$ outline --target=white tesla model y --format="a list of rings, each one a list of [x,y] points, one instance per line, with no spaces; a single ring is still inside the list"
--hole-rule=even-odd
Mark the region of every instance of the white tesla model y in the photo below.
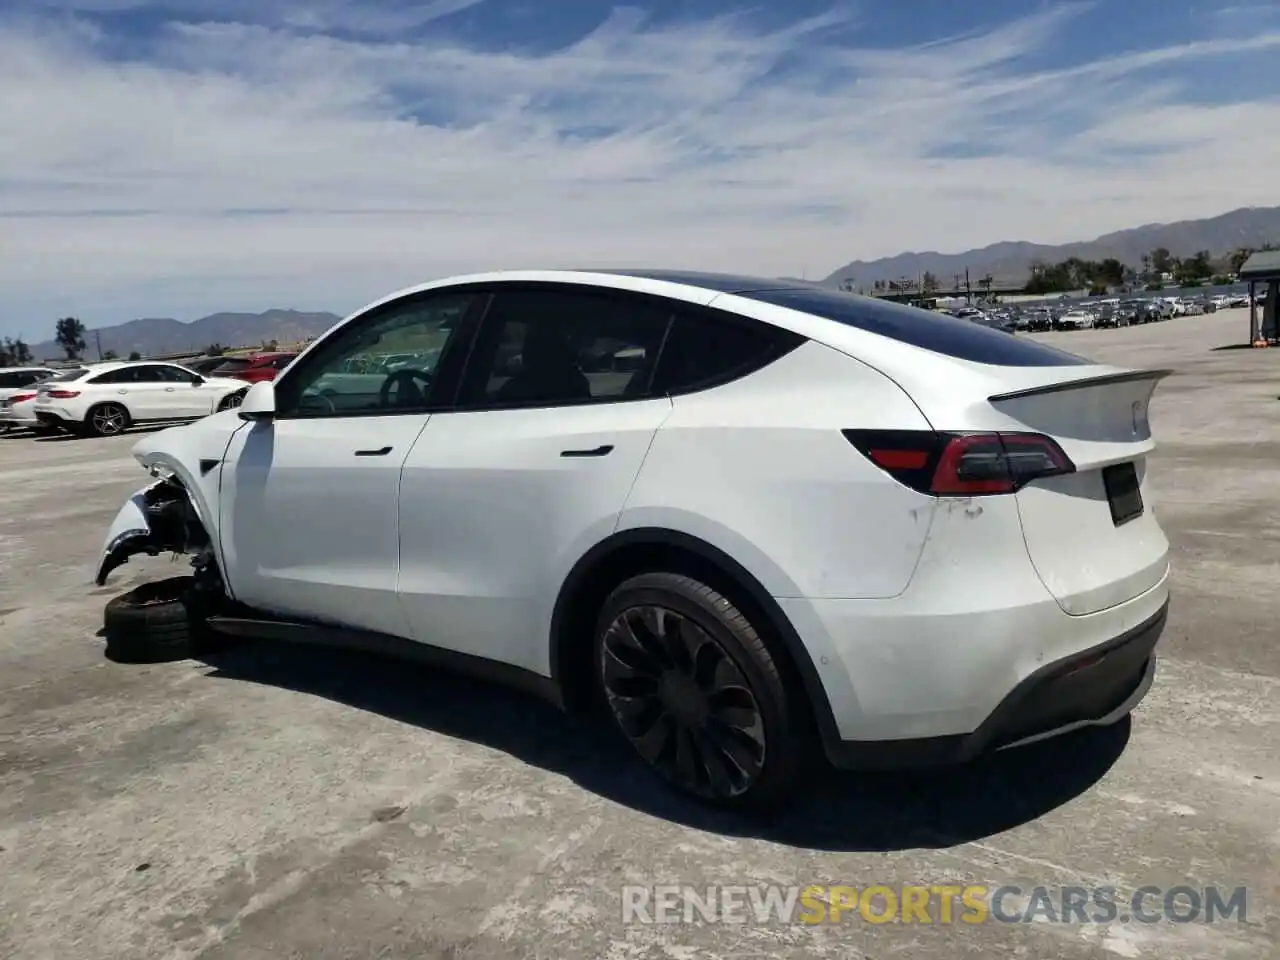
[[[1164,371],[1119,370],[955,318],[790,281],[666,271],[531,271],[462,276],[399,292],[349,317],[308,348],[276,382],[253,385],[239,408],[142,439],[134,456],[161,478],[125,504],[106,541],[98,581],[135,552],[193,552],[195,594],[218,603],[204,624],[217,632],[352,645],[434,659],[526,686],[569,708],[603,708],[646,762],[684,791],[742,806],[777,800],[792,788],[811,746],[842,768],[945,762],[1124,717],[1149,689],[1167,608],[1168,545],[1151,509],[1146,476],[1152,441],[1147,405]]]

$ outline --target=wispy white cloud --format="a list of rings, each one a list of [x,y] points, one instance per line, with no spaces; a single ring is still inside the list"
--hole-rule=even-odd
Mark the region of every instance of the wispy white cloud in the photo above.
[[[469,4],[464,0],[358,6],[353,0],[274,6],[227,0],[173,0],[184,14],[142,43],[63,15],[0,22],[0,129],[17,132],[0,140],[0,294],[13,310],[73,309],[126,315],[285,303],[346,308],[399,284],[476,267],[626,262],[816,275],[851,259],[922,248],[957,249],[1012,237],[1061,242],[1145,222],[1203,215],[1272,200],[1280,145],[1280,84],[1269,78],[1280,34],[1256,31],[1044,67],[1043,53],[1089,5],[1061,5],[986,31],[892,51],[857,44],[858,17],[844,10],[767,31],[742,16],[654,24],[636,9],[617,10],[579,41],[549,53],[470,47],[443,30],[410,31]],[[1224,58],[1255,66],[1260,86],[1209,97],[1178,82],[1175,69]],[[39,0],[79,8],[114,0]]]

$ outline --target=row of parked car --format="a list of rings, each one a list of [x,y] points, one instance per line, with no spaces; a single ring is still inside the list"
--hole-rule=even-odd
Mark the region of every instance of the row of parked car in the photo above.
[[[1113,298],[1074,303],[1066,302],[1047,304],[969,306],[942,311],[953,316],[1009,332],[1115,328],[1164,320],[1179,316],[1201,315],[1223,309],[1247,306],[1249,301],[1247,294],[1225,294],[1212,297],[1177,297]]]
[[[36,365],[0,369],[0,431],[25,429],[40,433],[61,432],[103,436],[118,434],[134,424],[189,421],[238,404],[251,384],[273,379],[297,354],[274,352],[249,356],[200,358],[184,363],[161,361],[111,361],[56,368]]]

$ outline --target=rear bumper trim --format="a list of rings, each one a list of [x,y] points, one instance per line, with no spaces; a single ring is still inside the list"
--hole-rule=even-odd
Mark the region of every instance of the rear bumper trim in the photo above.
[[[1021,746],[1090,726],[1108,726],[1121,720],[1133,710],[1151,688],[1156,670],[1155,647],[1167,622],[1168,600],[1156,613],[1140,625],[1104,643],[1045,666],[1027,676],[1000,703],[980,726],[971,733],[928,738],[873,741],[843,741],[829,746],[827,753],[834,766],[844,769],[906,769],[967,762],[984,753]]]

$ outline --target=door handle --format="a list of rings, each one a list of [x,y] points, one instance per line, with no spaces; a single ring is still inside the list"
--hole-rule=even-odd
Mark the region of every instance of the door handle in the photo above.
[[[389,445],[378,449],[356,450],[354,455],[365,457],[385,456],[391,452],[393,448]]]
[[[172,387],[167,387],[166,389],[165,387],[165,392],[174,392],[176,388]]]
[[[573,449],[561,451],[560,457],[571,458],[601,457],[605,456],[614,450],[614,446],[610,444],[605,444],[592,449]]]

